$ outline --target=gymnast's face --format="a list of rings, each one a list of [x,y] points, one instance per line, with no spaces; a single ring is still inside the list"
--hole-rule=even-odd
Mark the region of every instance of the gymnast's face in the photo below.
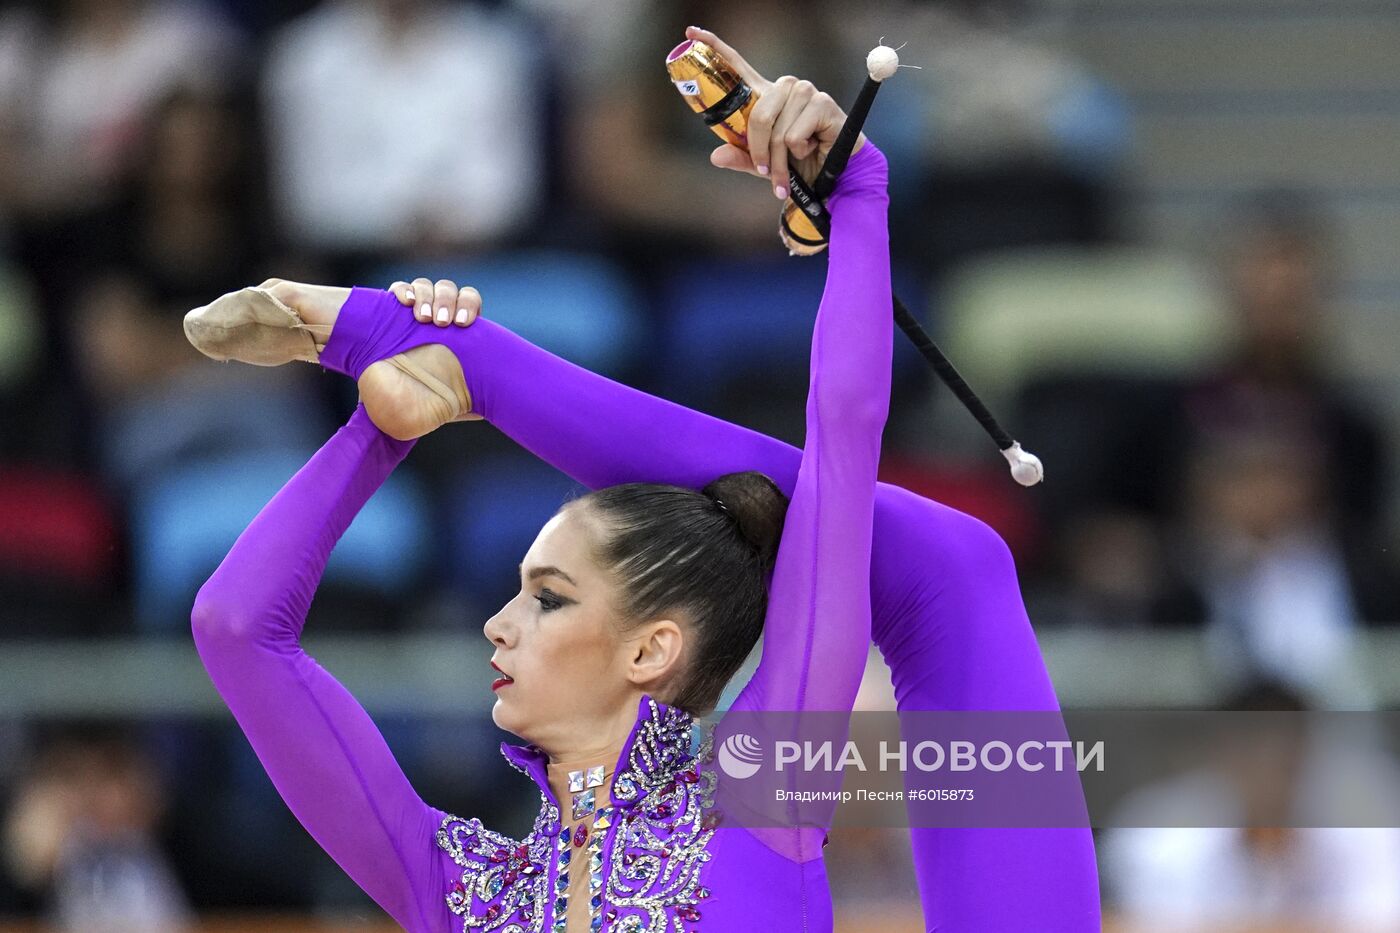
[[[595,546],[602,529],[591,508],[577,502],[564,508],[546,523],[520,564],[521,591],[483,626],[485,635],[495,648],[493,661],[512,681],[496,687],[493,719],[499,727],[550,750],[575,744],[578,737],[624,725],[630,728],[642,692],[650,692],[673,666],[680,649],[680,627],[666,619],[624,628],[619,620],[622,595],[612,573],[595,559]]]

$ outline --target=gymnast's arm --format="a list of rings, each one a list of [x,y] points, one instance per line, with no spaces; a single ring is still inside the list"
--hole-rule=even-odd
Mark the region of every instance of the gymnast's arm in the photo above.
[[[876,474],[889,403],[892,334],[886,157],[868,142],[852,158],[831,200],[830,264],[812,338],[811,380],[806,401],[806,438],[773,575],[759,667],[731,709],[850,711],[860,684],[871,631],[869,577]]]
[[[871,143],[856,152],[829,203],[832,216],[827,283],[814,326],[806,416],[806,438],[771,583],[760,664],[730,711],[824,711],[850,713],[864,670],[871,633],[870,574],[874,506],[881,437],[889,409],[892,333],[890,270],[887,222],[887,165],[884,157]],[[803,862],[818,855],[835,805],[805,814],[802,829],[756,829],[755,834],[786,857]]]
[[[850,711],[863,673],[870,634],[869,575],[874,502],[882,432],[889,411],[892,329],[887,221],[886,159],[868,142],[853,157],[829,203],[832,217],[829,273],[813,331],[805,440],[772,581],[761,663],[733,708]]]
[[[421,802],[372,721],[355,699],[301,647],[300,637],[310,603],[332,549],[359,510],[414,445],[383,435],[360,405],[351,418],[259,513],[197,596],[192,613],[194,639],[206,669],[284,800],[317,842],[394,919],[412,933],[446,931],[448,914],[439,892],[445,890],[445,868],[432,841],[442,814]]]

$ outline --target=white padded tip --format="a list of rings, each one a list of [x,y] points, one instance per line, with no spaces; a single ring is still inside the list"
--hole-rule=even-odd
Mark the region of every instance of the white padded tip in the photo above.
[[[878,45],[867,55],[867,68],[870,78],[875,81],[881,82],[893,75],[899,67],[899,58],[896,50],[884,45]]]
[[[1039,458],[1023,449],[1019,442],[1014,442],[1012,446],[1001,452],[1010,465],[1012,475],[1016,482],[1023,486],[1028,487],[1038,484],[1043,480],[1044,475],[1043,466]]]

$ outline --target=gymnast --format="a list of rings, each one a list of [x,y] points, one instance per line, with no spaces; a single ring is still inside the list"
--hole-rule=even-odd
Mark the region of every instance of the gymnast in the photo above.
[[[590,374],[477,317],[481,296],[448,282],[397,283],[390,291],[327,288],[273,280],[190,312],[186,333],[208,355],[270,365],[303,358],[357,379],[362,401],[350,419],[260,513],[198,595],[192,615],[196,644],[209,673],[284,799],[313,837],[397,921],[410,931],[530,931],[831,930],[833,916],[821,853],[828,824],[753,828],[719,823],[706,805],[715,780],[706,747],[691,751],[692,718],[709,713],[762,631],[762,660],[730,709],[850,711],[872,636],[890,665],[900,709],[1057,709],[1056,701],[1022,606],[1009,553],[998,537],[975,519],[875,480],[890,388],[891,305],[885,157],[863,137],[828,203],[832,218],[828,279],[814,325],[805,447],[801,450]],[[449,421],[483,418],[595,492],[560,508],[523,557],[520,593],[484,625],[498,673],[493,719],[527,744],[501,746],[508,761],[538,784],[542,802],[530,834],[517,840],[420,801],[362,707],[299,646],[301,627],[330,550],[358,511],[420,436]],[[914,829],[910,832],[927,929],[945,931],[1083,931],[1099,929],[1097,883],[1088,829]],[[751,117],[750,150],[772,156],[763,166],[735,147],[720,146],[711,161],[783,185],[790,167],[811,178],[845,120],[839,106],[806,83],[752,74],[763,94]],[[746,62],[709,32],[689,30],[751,72]]]

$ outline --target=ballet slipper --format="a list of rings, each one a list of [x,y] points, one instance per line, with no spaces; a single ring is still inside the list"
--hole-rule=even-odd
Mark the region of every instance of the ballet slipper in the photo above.
[[[424,344],[372,364],[359,376],[358,387],[367,412],[379,429],[398,440],[413,440],[451,421],[481,420],[481,415],[473,413],[471,400],[459,359],[451,350],[440,344]],[[191,344],[206,356],[219,361],[235,360],[261,366],[278,366],[297,360],[317,363],[330,331],[330,325],[306,325],[296,311],[265,288],[249,287],[225,295],[185,315],[184,330]]]
[[[296,360],[317,362],[326,338],[317,341],[314,329],[304,323],[296,312],[265,288],[248,287],[224,295],[209,304],[188,312],[184,319],[184,330],[191,344],[203,354],[218,361],[236,360],[259,366],[278,366]]]

